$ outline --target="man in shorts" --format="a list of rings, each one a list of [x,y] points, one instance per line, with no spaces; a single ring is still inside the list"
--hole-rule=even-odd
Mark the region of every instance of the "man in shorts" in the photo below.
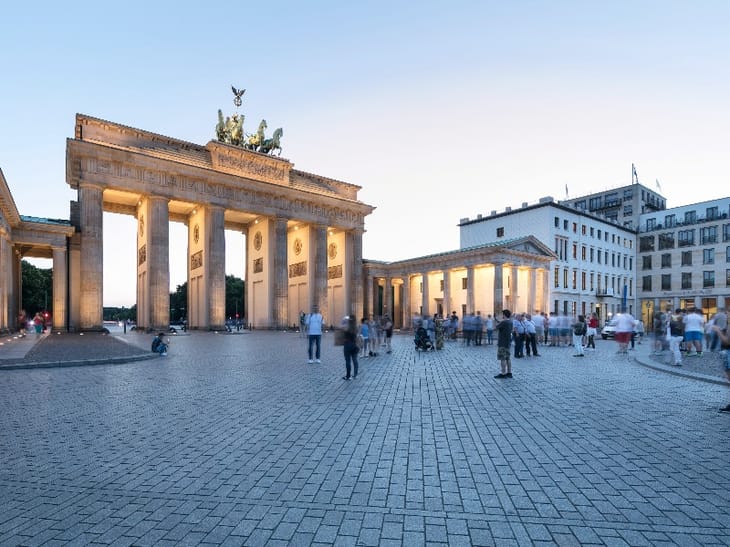
[[[618,353],[625,354],[628,352],[628,346],[633,334],[636,321],[630,313],[626,312],[623,312],[616,315],[616,324],[615,339],[619,345]]]
[[[496,324],[497,338],[497,357],[500,362],[500,373],[494,377],[500,379],[508,378],[512,378],[510,350],[511,346],[511,340],[514,326],[511,318],[511,311],[506,309],[502,311],[503,319]]]

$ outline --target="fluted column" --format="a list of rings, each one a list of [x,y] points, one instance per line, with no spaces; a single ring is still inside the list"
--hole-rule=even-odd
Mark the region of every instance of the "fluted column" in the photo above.
[[[429,293],[429,282],[428,272],[421,273],[422,279],[422,300],[421,304],[422,310],[422,315],[426,316],[430,315],[429,304],[430,300]]]
[[[444,286],[443,295],[443,312],[444,317],[448,316],[452,310],[451,309],[451,271],[447,269],[443,271],[443,288]]]
[[[388,315],[389,317],[393,317],[393,311],[394,305],[392,291],[392,281],[391,277],[387,276],[384,279],[384,306],[383,315]]]
[[[467,292],[466,299],[467,309],[468,313],[475,313],[475,272],[473,266],[467,266]]]
[[[66,328],[67,308],[67,249],[64,247],[52,247],[53,263],[53,306],[52,325],[54,330],[60,330]]]
[[[510,296],[512,311],[515,312],[520,313],[523,311],[520,307],[519,298],[519,283],[518,268],[514,263],[510,268]]]
[[[328,309],[327,280],[327,227],[323,225],[317,225],[313,228],[314,234],[313,242],[314,250],[314,266],[313,277],[314,287],[313,302],[319,306],[321,313],[326,314]],[[325,318],[330,324],[335,324],[335,318]]]
[[[284,328],[287,326],[288,294],[287,227],[288,219],[282,218],[276,218],[274,224],[274,249],[273,296],[274,302],[273,317],[274,325],[278,328]]]
[[[411,282],[410,275],[407,274],[404,278],[402,297],[402,309],[401,313],[402,319],[402,328],[408,329],[412,329],[411,319],[412,315],[411,304],[411,297],[410,293],[411,289]]]
[[[149,198],[148,221],[147,231],[149,244],[147,252],[149,292],[150,316],[152,327],[156,330],[165,330],[169,327],[170,315],[169,305],[170,299],[169,246],[169,222],[168,199],[154,196]]]
[[[504,308],[504,302],[503,271],[504,267],[502,263],[496,263],[494,266],[494,277],[493,300],[493,306],[494,308],[493,313],[494,317],[499,316]]]
[[[86,183],[79,183],[80,231],[81,246],[80,251],[80,329],[85,330],[100,330],[103,326],[103,191],[101,187]]]
[[[362,317],[368,317],[372,313],[374,297],[373,294],[374,279],[372,275],[368,273],[365,277],[364,290],[364,302],[361,315],[358,320]]]
[[[528,279],[529,293],[527,296],[527,311],[532,314],[536,311],[537,295],[537,283],[536,272],[534,268],[530,268],[528,271]]]
[[[348,242],[352,249],[352,274],[350,282],[352,284],[349,291],[350,297],[350,310],[358,319],[364,316],[363,273],[362,240],[363,232],[360,228],[347,233]]]

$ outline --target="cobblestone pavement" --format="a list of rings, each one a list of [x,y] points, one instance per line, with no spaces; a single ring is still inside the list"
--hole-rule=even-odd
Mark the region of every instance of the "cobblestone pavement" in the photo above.
[[[442,352],[415,353],[411,336],[396,336],[393,354],[362,359],[358,379],[344,382],[341,352],[325,334],[322,364],[307,364],[304,340],[295,333],[258,332],[235,336],[199,333],[173,338],[169,356],[125,364],[0,371],[0,545],[221,545],[730,545],[730,416],[717,410],[730,400],[728,386],[668,374],[638,365],[631,357],[616,355],[614,342],[598,340],[598,351],[574,359],[570,348],[543,348],[541,357],[514,360],[514,379],[496,380],[495,346],[469,347],[451,341]],[[134,345],[145,351],[150,337],[136,336]],[[648,344],[635,352],[648,354]]]

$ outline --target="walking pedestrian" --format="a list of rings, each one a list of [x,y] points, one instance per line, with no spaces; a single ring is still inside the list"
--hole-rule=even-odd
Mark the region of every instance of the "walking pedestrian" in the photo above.
[[[588,335],[587,348],[585,349],[591,349],[595,350],[595,337],[597,334],[597,329],[599,324],[598,319],[596,313],[592,313],[587,325],[587,337]]]
[[[314,305],[311,313],[307,316],[305,324],[308,335],[308,363],[314,363],[313,358],[316,358],[316,363],[321,363],[321,341],[323,322],[323,318],[317,305]]]
[[[513,323],[511,319],[511,311],[506,309],[502,311],[502,320],[497,322],[496,326],[497,336],[497,357],[500,362],[500,373],[494,377],[500,379],[508,378],[512,378],[510,345],[513,333]]]
[[[587,333],[587,328],[584,315],[578,315],[577,320],[573,325],[573,333],[572,337],[574,349],[574,357],[584,357],[583,342],[583,336]]]
[[[726,331],[723,331],[718,325],[714,325],[713,328],[714,333],[717,335],[720,341],[722,349],[726,350],[725,355],[725,371],[728,382],[730,382],[730,339],[726,333]],[[727,406],[720,408],[720,412],[730,412],[730,403]]]
[[[702,315],[702,310],[695,308],[685,315],[684,320],[684,339],[686,346],[686,356],[693,355],[698,356],[702,356],[702,343],[704,332],[704,325],[705,321]],[[695,350],[694,354],[690,353],[693,346]]]

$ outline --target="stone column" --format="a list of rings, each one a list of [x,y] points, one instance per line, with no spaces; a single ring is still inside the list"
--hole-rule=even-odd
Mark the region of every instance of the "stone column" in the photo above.
[[[84,182],[79,184],[80,230],[81,247],[80,262],[80,329],[85,330],[101,330],[103,326],[103,188]]]
[[[411,320],[411,302],[410,294],[411,286],[410,275],[406,274],[404,278],[402,297],[402,328],[407,329],[412,329]]]
[[[430,316],[429,302],[430,304],[429,289],[429,282],[428,272],[421,273],[422,279],[422,300],[421,304],[422,308],[422,316]]]
[[[383,315],[387,315],[392,318],[393,317],[394,301],[392,293],[392,281],[391,277],[387,276],[384,279],[384,306]]]
[[[207,251],[206,274],[208,289],[208,306],[209,328],[213,330],[221,330],[225,328],[225,245],[225,232],[224,215],[225,211],[222,207],[208,206],[205,217],[206,226],[205,231],[206,240],[205,249]]]
[[[537,300],[537,283],[536,272],[534,268],[530,268],[528,271],[528,279],[529,293],[527,297],[528,302],[527,309],[529,314],[534,314],[536,310]]]
[[[348,291],[350,295],[350,311],[356,315],[354,316],[358,319],[364,316],[363,273],[362,240],[363,233],[362,229],[356,229],[347,233],[348,246],[352,247],[352,274],[350,282],[352,284]]]
[[[512,309],[511,311],[518,313],[520,313],[522,309],[518,300],[519,296],[519,283],[518,268],[514,263],[510,268],[510,297]],[[520,311],[518,312],[518,308]]]
[[[148,245],[147,250],[149,294],[150,318],[152,328],[161,332],[166,332],[169,327],[170,315],[170,295],[169,250],[169,222],[168,199],[152,195],[149,199],[147,229],[146,227]]]
[[[66,325],[67,311],[67,249],[64,247],[52,247],[53,261],[53,308],[52,325],[54,330],[60,330],[65,329]]]
[[[373,295],[374,279],[372,275],[368,273],[365,277],[364,292],[364,301],[362,311],[362,315],[358,316],[358,320],[362,317],[368,317],[372,313],[373,307],[374,296]]]
[[[288,299],[288,258],[287,233],[288,219],[284,218],[276,218],[274,222],[274,239],[273,244],[274,248],[273,297],[274,302],[273,317],[274,327],[281,329],[287,327]]]
[[[454,310],[451,310],[451,290],[450,286],[451,272],[449,269],[443,271],[443,299],[444,317],[446,317]]]
[[[466,301],[468,313],[475,313],[475,272],[473,266],[467,266],[467,290]]]
[[[327,227],[323,225],[317,225],[313,227],[314,237],[312,242],[314,249],[314,265],[312,278],[314,284],[313,299],[313,303],[319,306],[319,309],[322,314],[327,314],[328,306],[327,281],[327,262],[328,258],[327,247]],[[329,324],[336,324],[341,318],[331,318],[326,318]]]
[[[493,300],[493,308],[494,306],[493,316],[498,317],[504,308],[503,269],[504,267],[502,263],[494,263],[494,277]]]

